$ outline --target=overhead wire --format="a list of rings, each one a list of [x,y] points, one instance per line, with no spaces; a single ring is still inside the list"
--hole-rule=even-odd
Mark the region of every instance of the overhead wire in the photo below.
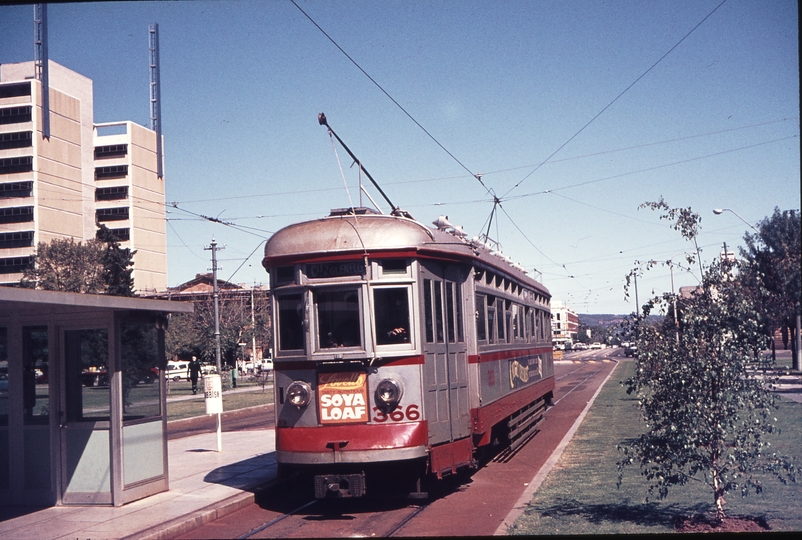
[[[487,192],[492,192],[482,181],[481,176],[473,172],[453,154],[436,138],[423,126],[394,98],[372,77],[308,14],[297,4],[295,0],[289,0],[322,34],[358,69],[418,127],[436,144],[459,165],[478,181]]]
[[[507,195],[518,187],[543,165],[572,141],[624,95],[668,56],[709,18],[728,0],[723,0],[655,62],[622,91],[576,132],[553,152],[542,162],[504,194],[501,198],[504,199]]]

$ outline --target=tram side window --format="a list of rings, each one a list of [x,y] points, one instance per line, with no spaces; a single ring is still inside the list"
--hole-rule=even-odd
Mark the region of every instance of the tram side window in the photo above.
[[[544,312],[538,309],[536,318],[537,328],[537,332],[539,340],[542,341],[545,339],[544,328]]]
[[[347,290],[318,290],[313,293],[315,309],[317,317],[318,339],[319,347],[323,349],[350,347],[360,347],[362,344],[360,327],[359,306],[359,292],[355,289]]]
[[[457,338],[457,342],[464,342],[464,337],[462,307],[462,297],[461,292],[460,285],[456,283],[452,284],[455,289],[454,296],[455,296],[456,320]]]
[[[434,291],[435,313],[435,327],[437,342],[440,343],[444,343],[443,318],[443,305],[442,282],[438,281],[434,281]]]
[[[445,282],[446,300],[446,322],[448,339],[449,343],[454,343],[456,340],[454,306],[454,290],[455,284],[451,282]]]
[[[524,320],[525,322],[525,337],[527,342],[533,341],[533,319],[532,315],[533,311],[530,307],[526,307],[525,310]]]
[[[487,296],[487,311],[488,333],[488,342],[491,344],[495,343],[496,312],[496,298],[493,296]]]
[[[376,332],[376,340],[378,345],[385,345],[403,343],[410,343],[410,320],[408,287],[378,288],[373,291]]]
[[[278,308],[279,349],[283,351],[304,349],[303,308],[303,299],[302,294],[290,294],[290,295],[277,296]]]
[[[487,341],[486,318],[486,296],[478,294],[476,296],[476,317],[477,339],[479,341]]]
[[[510,300],[505,301],[506,307],[505,311],[506,317],[507,335],[506,337],[509,344],[513,341],[513,333],[517,338],[517,329],[515,326],[516,319],[515,314],[515,306]]]
[[[505,331],[505,301],[500,298],[497,301],[497,309],[498,311],[496,319],[497,323],[497,336],[499,343],[506,342]]]
[[[427,343],[434,343],[432,308],[432,294],[431,287],[432,281],[429,279],[424,279],[423,282],[424,304],[424,312],[425,338]]]

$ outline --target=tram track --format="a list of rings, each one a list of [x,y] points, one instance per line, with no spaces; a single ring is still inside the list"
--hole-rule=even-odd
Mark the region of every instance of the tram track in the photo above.
[[[273,516],[238,536],[227,536],[240,539],[275,538],[311,538],[361,536],[387,538],[392,537],[418,516],[428,506],[417,504],[393,505],[374,501],[368,508],[362,508],[352,500],[316,500],[309,501],[281,514]],[[254,513],[255,507],[238,511],[217,521],[218,526],[230,530],[236,527],[235,523],[249,522],[246,513]],[[190,535],[181,538],[201,538]],[[262,507],[261,512],[270,512]]]
[[[278,484],[259,495],[255,503],[180,536],[186,538],[300,538],[365,536],[380,537],[492,534],[519,496],[522,475],[525,479],[539,468],[563,436],[566,428],[586,403],[587,398],[595,389],[595,381],[611,369],[611,362],[592,362],[571,365],[563,364],[555,372],[557,407],[550,407],[529,440],[517,448],[515,452],[469,473],[445,477],[424,504],[411,504],[404,499],[384,500],[376,498],[310,500],[296,496],[290,499]],[[509,492],[499,493],[499,486],[507,486]]]

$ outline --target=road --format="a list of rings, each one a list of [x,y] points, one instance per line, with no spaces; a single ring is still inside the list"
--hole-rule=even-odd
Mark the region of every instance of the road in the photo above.
[[[421,505],[411,504],[407,501],[384,501],[367,498],[335,501],[303,501],[290,499],[276,486],[268,488],[251,505],[187,533],[179,538],[292,538],[367,536],[493,536],[513,509],[539,471],[545,466],[599,387],[616,365],[613,358],[624,357],[621,349],[568,352],[563,361],[555,363],[556,386],[553,407],[547,411],[536,435],[526,444],[509,454],[503,452],[477,470],[452,477],[441,483],[427,502]]]

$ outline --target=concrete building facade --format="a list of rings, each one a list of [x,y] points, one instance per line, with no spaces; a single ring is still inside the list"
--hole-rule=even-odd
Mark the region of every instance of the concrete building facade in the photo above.
[[[579,325],[578,315],[564,304],[558,301],[552,301],[552,327],[553,343],[560,344],[573,343],[577,341]]]
[[[114,232],[123,247],[134,251],[134,286],[138,291],[163,290],[167,287],[166,264],[166,236],[164,180],[157,175],[156,133],[131,122],[95,124],[93,114],[93,85],[91,80],[50,60],[49,72],[50,137],[43,137],[42,83],[34,77],[34,61],[0,65],[0,284],[11,284],[19,281],[39,242],[47,243],[56,238],[86,242],[95,237],[99,224],[104,224]]]

